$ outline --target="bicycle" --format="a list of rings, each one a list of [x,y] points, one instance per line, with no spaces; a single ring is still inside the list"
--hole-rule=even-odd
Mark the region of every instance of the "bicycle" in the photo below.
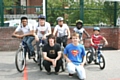
[[[93,60],[95,63],[96,64],[98,64],[101,70],[105,68],[105,59],[101,51],[102,47],[103,49],[104,44],[99,44],[95,46],[99,47],[95,49],[97,50],[93,49],[95,48],[90,48],[87,53],[86,56],[86,60],[89,65]]]
[[[40,70],[42,70],[41,61],[42,63],[42,48],[44,45],[42,38],[40,38],[39,42],[40,40],[39,47],[40,49],[37,54],[38,55],[36,60],[37,60]],[[38,43],[34,44],[34,46],[38,45],[36,44]],[[36,50],[36,52],[37,52],[37,51]]]
[[[16,67],[19,72],[23,72],[25,68],[26,64],[26,55],[28,52],[28,57],[30,60],[30,51],[26,43],[22,40],[19,45],[19,47],[16,53],[15,58],[15,63]],[[37,54],[35,52],[35,58],[32,59],[34,60],[32,61],[37,62],[37,57],[36,59],[37,55],[36,57]],[[11,37],[15,38],[17,37],[13,36]]]
[[[67,38],[67,35],[60,37],[57,38],[59,39],[61,43],[60,43],[62,54],[64,51],[64,47],[63,43],[64,43],[66,39],[64,38]],[[62,59],[63,62],[61,66],[63,73],[65,70],[65,62],[66,62],[63,57],[63,53],[62,55],[62,57],[63,61]]]

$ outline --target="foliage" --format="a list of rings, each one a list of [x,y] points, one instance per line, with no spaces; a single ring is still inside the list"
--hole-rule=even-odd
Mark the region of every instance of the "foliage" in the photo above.
[[[4,6],[9,6],[14,5],[17,0],[3,0],[4,4]],[[12,8],[6,8],[8,10]]]

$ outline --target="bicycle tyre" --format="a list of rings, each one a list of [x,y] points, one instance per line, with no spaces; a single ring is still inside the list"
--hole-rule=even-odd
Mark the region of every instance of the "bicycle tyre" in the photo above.
[[[15,65],[16,65],[16,67],[19,72],[23,72],[25,68],[26,64],[25,56],[24,57],[23,59],[21,54],[25,55],[23,54],[23,49],[22,48],[19,48],[16,53],[16,55],[15,55]],[[19,64],[20,61],[22,62]],[[20,58],[20,59],[19,59]],[[22,59],[21,58],[22,58]],[[20,60],[21,59],[21,60]]]
[[[36,64],[38,61],[38,57],[36,44],[33,45],[35,54],[35,58],[33,58],[33,60]]]
[[[103,55],[101,53],[100,58],[99,65],[101,70],[105,68],[105,60]]]
[[[88,51],[86,55],[86,60],[89,65],[92,61],[92,59],[90,59],[90,55],[92,55],[92,52]]]

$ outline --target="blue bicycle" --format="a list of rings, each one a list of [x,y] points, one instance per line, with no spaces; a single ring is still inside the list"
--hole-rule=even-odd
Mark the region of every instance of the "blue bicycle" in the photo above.
[[[92,61],[96,62],[94,63],[99,65],[101,70],[105,68],[105,59],[101,51],[101,49],[102,49],[104,45],[103,44],[99,44],[95,46],[99,47],[95,49],[92,47],[89,49],[86,55],[86,60],[89,65]]]

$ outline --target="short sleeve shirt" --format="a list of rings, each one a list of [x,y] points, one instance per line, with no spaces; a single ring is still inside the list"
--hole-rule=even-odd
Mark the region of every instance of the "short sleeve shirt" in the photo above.
[[[92,42],[95,44],[100,44],[100,41],[103,40],[103,36],[99,35],[98,36],[94,35],[92,35],[91,39],[92,37]]]
[[[74,63],[72,64],[79,65],[80,65],[81,62],[82,64],[82,57],[86,55],[84,46],[82,44],[78,44],[80,45],[75,46],[71,43],[67,45],[64,50],[64,54],[67,54],[68,58]]]
[[[80,38],[81,40],[82,38],[83,32],[86,30],[84,28],[78,29],[75,27],[73,30],[77,33],[79,34]]]
[[[51,27],[49,23],[47,22],[46,21],[44,26],[40,26],[38,23],[36,26],[37,34],[40,39],[41,36],[42,38],[44,34],[48,33],[49,30],[51,30]]]
[[[25,34],[31,32],[29,31],[35,30],[35,27],[33,25],[29,24],[24,27],[21,25],[18,26],[15,31],[17,32],[21,31]]]
[[[61,51],[60,45],[56,43],[52,48],[49,44],[46,44],[42,49],[43,52],[47,52],[47,57],[54,59],[58,56],[58,51]]]
[[[63,26],[61,27],[58,25],[56,25],[54,29],[57,31],[57,37],[61,37],[69,34],[67,34],[67,29],[69,28],[67,24],[63,24]]]

